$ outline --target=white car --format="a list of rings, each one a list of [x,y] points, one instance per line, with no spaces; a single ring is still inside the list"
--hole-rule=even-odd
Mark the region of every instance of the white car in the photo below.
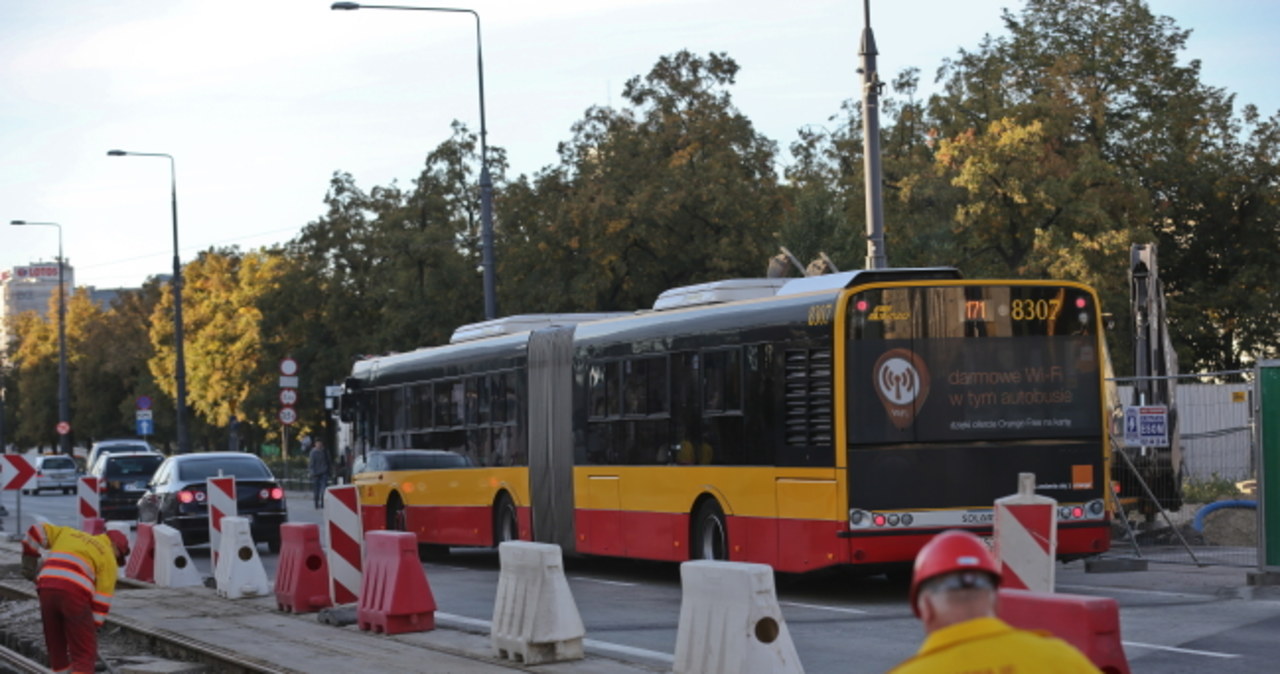
[[[108,453],[131,452],[156,452],[155,448],[145,441],[140,439],[108,439],[95,442],[91,447],[86,462],[86,470],[92,472],[98,459],[104,454]]]
[[[51,490],[55,491],[60,490],[65,494],[71,494],[76,490],[79,473],[78,466],[72,457],[65,455],[40,455],[31,460],[32,465],[36,471],[33,485],[23,490],[23,494],[37,494],[41,491]]]

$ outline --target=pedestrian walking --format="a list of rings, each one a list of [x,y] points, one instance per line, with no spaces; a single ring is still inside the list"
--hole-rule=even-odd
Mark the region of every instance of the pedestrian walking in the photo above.
[[[996,617],[997,588],[1001,580],[1000,568],[982,541],[971,533],[954,530],[937,535],[921,549],[916,558],[909,599],[913,611],[923,624],[927,636],[917,654],[891,670],[890,674],[930,674],[948,672],[999,672],[1012,674],[1033,672],[1052,674],[1099,673],[1099,669],[1071,645],[1044,632],[1017,629]]]
[[[98,657],[96,632],[103,624],[113,597],[118,571],[128,554],[129,542],[123,533],[113,530],[101,535],[92,535],[73,528],[38,522],[30,527],[23,543],[22,570],[24,576],[35,581],[39,600],[50,669],[55,672],[94,673]],[[44,561],[40,562],[41,550],[47,551]]]
[[[314,505],[317,509],[322,507],[324,491],[328,484],[331,468],[330,457],[326,451],[322,440],[316,439],[309,454],[309,468],[313,483],[313,493]]]

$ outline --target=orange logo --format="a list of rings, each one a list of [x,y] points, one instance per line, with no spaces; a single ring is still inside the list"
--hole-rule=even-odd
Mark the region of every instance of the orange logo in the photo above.
[[[916,354],[907,349],[898,348],[887,351],[878,359],[873,370],[875,379],[875,388],[883,404],[892,423],[898,428],[904,430],[913,423],[916,409],[922,405],[928,394],[930,377],[926,365]]]

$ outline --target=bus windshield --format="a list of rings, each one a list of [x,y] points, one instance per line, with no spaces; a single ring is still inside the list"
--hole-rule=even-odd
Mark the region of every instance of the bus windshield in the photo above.
[[[849,360],[847,373],[849,441],[852,446],[918,443],[1094,438],[1101,434],[1099,366],[1096,298],[1084,288],[1063,284],[948,285],[874,288],[851,295],[848,307]]]

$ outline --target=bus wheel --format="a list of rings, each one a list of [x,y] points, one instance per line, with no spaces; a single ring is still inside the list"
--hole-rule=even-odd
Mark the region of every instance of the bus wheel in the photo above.
[[[693,539],[691,549],[692,556],[696,559],[728,561],[727,530],[723,510],[714,499],[708,499],[698,506],[695,512],[693,522]]]
[[[388,498],[386,514],[387,519],[386,524],[386,529],[390,531],[405,531],[405,516],[403,503],[399,495],[394,493]]]
[[[512,500],[509,495],[503,493],[499,498],[495,507],[494,520],[494,546],[496,547],[503,542],[519,540],[519,536],[516,509]]]

